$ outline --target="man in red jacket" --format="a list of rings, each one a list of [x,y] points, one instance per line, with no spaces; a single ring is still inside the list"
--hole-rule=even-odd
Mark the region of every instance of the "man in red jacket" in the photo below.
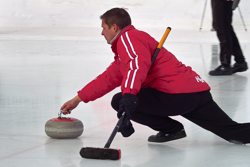
[[[180,115],[200,126],[231,142],[246,143],[250,143],[250,123],[240,124],[234,121],[225,114],[213,100],[209,90],[211,89],[206,82],[190,67],[183,64],[177,60],[175,56],[164,48],[161,49],[152,65],[151,64],[151,59],[157,47],[158,42],[148,34],[142,31],[137,30],[132,26],[130,17],[126,10],[119,8],[114,8],[101,15],[102,25],[102,34],[105,38],[108,44],[111,44],[111,48],[115,55],[114,60],[108,68],[94,80],[87,84],[83,89],[79,91],[77,96],[65,103],[61,108],[62,111],[73,110],[82,101],[86,103],[101,97],[121,85],[121,92],[114,95],[110,105],[118,112],[117,115],[119,119],[125,110],[125,118],[119,130],[125,138],[134,133],[134,129],[130,120],[147,126],[159,132],[158,134],[149,137],[147,141],[154,142],[165,142],[182,138],[186,136],[183,125],[179,122],[170,118],[169,116]]]

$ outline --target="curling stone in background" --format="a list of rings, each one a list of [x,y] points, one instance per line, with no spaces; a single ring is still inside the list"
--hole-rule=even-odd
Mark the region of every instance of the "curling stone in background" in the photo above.
[[[82,135],[84,129],[83,124],[81,121],[75,118],[63,117],[61,116],[63,112],[64,111],[60,111],[57,118],[53,118],[47,121],[45,125],[45,132],[49,137],[59,139],[69,139],[76,138]],[[70,113],[70,111],[66,111],[69,113]]]

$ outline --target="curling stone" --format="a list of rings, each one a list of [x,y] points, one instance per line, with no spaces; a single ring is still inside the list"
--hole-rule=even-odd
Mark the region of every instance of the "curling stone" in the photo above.
[[[45,125],[45,132],[49,137],[59,139],[69,139],[76,138],[82,135],[84,129],[83,124],[81,121],[75,118],[63,117],[61,116],[62,112],[63,111],[60,111],[57,118],[53,118],[47,121]]]

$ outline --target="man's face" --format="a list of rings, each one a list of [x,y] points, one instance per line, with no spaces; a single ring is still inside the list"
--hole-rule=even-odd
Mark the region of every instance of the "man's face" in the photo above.
[[[119,31],[117,29],[117,25],[113,24],[115,25],[113,25],[109,28],[107,24],[106,24],[104,20],[102,20],[102,25],[101,25],[103,29],[102,30],[101,36],[102,34],[105,38],[108,44],[110,44],[110,42],[116,35]]]

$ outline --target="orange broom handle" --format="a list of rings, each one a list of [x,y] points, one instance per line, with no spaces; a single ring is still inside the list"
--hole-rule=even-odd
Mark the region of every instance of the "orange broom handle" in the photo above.
[[[172,28],[168,27],[165,32],[160,42],[159,43],[157,48],[161,49],[163,45],[171,30],[171,29]]]
[[[171,29],[172,28],[168,27],[165,32],[161,40],[158,45],[156,50],[151,60],[151,64],[152,66],[154,62],[157,56],[157,55],[162,47],[165,41],[171,30]]]

